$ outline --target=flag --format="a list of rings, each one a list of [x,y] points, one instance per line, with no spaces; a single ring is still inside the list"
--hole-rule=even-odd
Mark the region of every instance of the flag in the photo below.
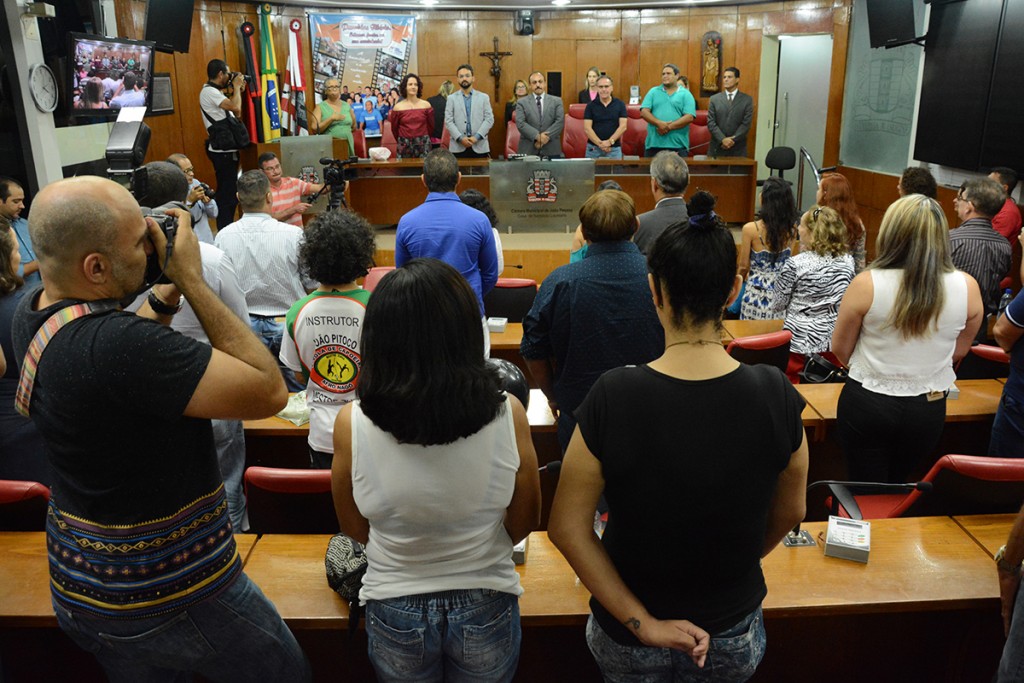
[[[309,135],[305,99],[305,79],[303,69],[303,59],[300,36],[302,24],[299,19],[293,19],[289,26],[289,51],[284,80],[282,84],[281,107],[281,129],[287,131],[292,135]]]
[[[272,9],[270,3],[265,3],[260,6],[260,62],[262,79],[263,103],[262,112],[263,142],[271,142],[279,139],[281,127],[279,115],[276,53],[273,44],[273,37],[270,16]]]
[[[243,121],[246,125],[250,135],[250,139],[255,142],[264,142],[262,125],[257,125],[256,111],[261,109],[261,99],[262,95],[260,85],[261,81],[259,69],[256,59],[255,28],[253,24],[247,21],[242,23],[240,27],[245,64],[245,72],[248,76],[247,91],[249,98],[243,98]]]

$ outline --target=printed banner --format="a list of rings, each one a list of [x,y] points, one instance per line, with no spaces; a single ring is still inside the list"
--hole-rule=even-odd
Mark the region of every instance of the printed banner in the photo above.
[[[415,71],[415,17],[407,15],[351,15],[310,13],[309,17],[312,49],[313,79],[316,105],[322,100],[324,80],[337,77],[351,94],[360,93],[365,88],[396,88],[405,74]]]

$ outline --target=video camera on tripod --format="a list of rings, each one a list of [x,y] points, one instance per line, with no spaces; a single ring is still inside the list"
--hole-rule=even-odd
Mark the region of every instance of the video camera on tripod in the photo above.
[[[329,192],[328,210],[336,210],[343,206],[348,209],[344,196],[344,192],[347,181],[355,177],[353,172],[345,168],[359,160],[357,156],[352,156],[345,160],[334,159],[327,157],[320,158],[319,162],[323,168],[323,188],[308,199],[309,203],[314,203],[324,192]]]

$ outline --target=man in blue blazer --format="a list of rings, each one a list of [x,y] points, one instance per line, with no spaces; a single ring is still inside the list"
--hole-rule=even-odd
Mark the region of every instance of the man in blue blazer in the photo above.
[[[473,66],[464,63],[457,68],[457,80],[461,90],[450,95],[446,101],[444,118],[446,128],[450,134],[449,151],[459,158],[489,158],[489,143],[487,135],[494,123],[493,111],[488,95],[473,88],[475,77]]]
[[[516,106],[516,124],[521,136],[517,151],[521,154],[529,154],[557,158],[562,156],[561,138],[564,122],[564,110],[562,100],[546,93],[546,83],[544,74],[538,71],[529,75],[529,86],[532,93],[518,100]]]

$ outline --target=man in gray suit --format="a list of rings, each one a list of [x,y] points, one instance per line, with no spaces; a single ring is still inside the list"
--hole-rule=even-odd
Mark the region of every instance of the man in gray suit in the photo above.
[[[516,124],[520,134],[520,139],[517,152],[521,154],[530,154],[554,158],[562,157],[561,136],[564,123],[564,112],[562,99],[546,94],[546,82],[543,73],[536,71],[529,75],[529,87],[533,93],[518,100],[516,107]]]
[[[444,114],[445,126],[450,135],[449,150],[458,158],[489,158],[489,143],[487,135],[494,123],[494,117],[489,95],[473,89],[475,78],[473,67],[467,63],[457,68],[457,80],[461,90],[450,95],[446,101]]]
[[[639,227],[632,239],[642,253],[647,254],[660,234],[671,225],[688,220],[688,213],[683,195],[688,185],[689,178],[688,167],[684,159],[673,151],[663,150],[654,157],[650,164],[651,188],[656,204],[654,209],[638,216]]]
[[[747,157],[747,136],[753,116],[753,101],[750,95],[738,91],[740,73],[737,67],[729,67],[723,71],[722,80],[724,91],[713,95],[710,99],[707,116],[708,126],[711,136],[709,155],[713,157],[731,156],[736,157]]]

